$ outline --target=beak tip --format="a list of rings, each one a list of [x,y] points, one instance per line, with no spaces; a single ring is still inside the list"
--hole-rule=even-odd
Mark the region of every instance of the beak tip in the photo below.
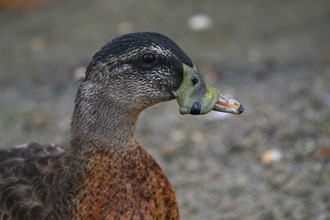
[[[244,112],[244,108],[240,103],[240,106],[238,110],[238,114],[240,114]]]

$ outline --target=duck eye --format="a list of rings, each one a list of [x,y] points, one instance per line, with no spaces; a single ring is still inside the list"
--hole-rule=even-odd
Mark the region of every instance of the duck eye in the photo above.
[[[194,77],[191,78],[192,85],[194,86],[195,85],[199,82],[198,78],[194,76]]]
[[[155,61],[155,56],[154,55],[150,53],[147,53],[143,55],[143,61],[146,63],[153,63],[151,62]]]

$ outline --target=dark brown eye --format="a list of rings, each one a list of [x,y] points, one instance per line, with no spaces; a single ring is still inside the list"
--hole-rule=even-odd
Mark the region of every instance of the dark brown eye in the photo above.
[[[151,62],[155,61],[155,56],[154,55],[150,53],[147,53],[143,55],[143,61],[146,63],[153,63]]]
[[[197,77],[193,76],[191,79],[191,81],[193,86],[197,84],[199,81]]]

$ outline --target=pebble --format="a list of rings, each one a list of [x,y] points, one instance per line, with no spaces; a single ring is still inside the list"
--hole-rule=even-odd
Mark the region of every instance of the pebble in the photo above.
[[[196,14],[192,16],[188,19],[188,26],[191,30],[196,31],[201,31],[209,29],[213,26],[213,21],[208,15],[202,14]]]
[[[268,164],[279,161],[282,157],[282,153],[280,151],[272,149],[273,150],[268,150],[263,153],[261,157],[261,159],[262,163],[267,165]]]

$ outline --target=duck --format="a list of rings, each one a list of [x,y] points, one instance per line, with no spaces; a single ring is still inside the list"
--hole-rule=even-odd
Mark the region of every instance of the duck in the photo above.
[[[233,98],[220,94],[218,90],[206,84],[203,78],[192,61],[176,43],[162,34],[153,32],[136,32],[117,37],[109,42],[94,55],[86,70],[85,76],[78,88],[71,123],[71,138],[68,147],[48,144],[31,143],[0,150],[0,219],[39,219],[57,219],[61,220],[76,219],[179,219],[179,210],[174,190],[162,169],[147,151],[136,141],[135,130],[139,114],[145,109],[158,103],[177,99],[180,114],[204,115],[211,111],[219,111],[238,115],[244,111],[243,106]]]

